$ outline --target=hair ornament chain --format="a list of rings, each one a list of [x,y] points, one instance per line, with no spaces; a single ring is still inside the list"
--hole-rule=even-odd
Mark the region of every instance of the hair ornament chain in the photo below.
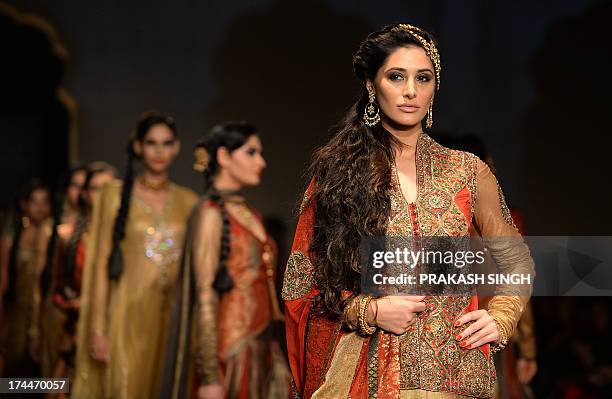
[[[425,39],[423,32],[420,28],[409,24],[399,24],[397,28],[404,30],[413,37],[421,44],[429,58],[430,58],[434,66],[436,77],[436,90],[439,90],[440,83],[441,63],[440,57],[436,46],[433,40],[429,40]]]
[[[196,159],[193,165],[193,169],[198,172],[203,173],[208,167],[209,162],[210,158],[209,154],[206,148],[199,146],[194,151],[194,155]]]

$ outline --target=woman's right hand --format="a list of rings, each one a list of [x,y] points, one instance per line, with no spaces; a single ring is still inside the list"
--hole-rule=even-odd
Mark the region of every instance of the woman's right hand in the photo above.
[[[198,389],[198,399],[223,399],[225,396],[225,391],[224,387],[220,384],[210,384],[208,385],[200,385]]]
[[[109,346],[107,337],[103,334],[99,333],[92,333],[90,337],[90,353],[93,359],[106,364],[109,360]]]
[[[400,335],[406,332],[410,326],[416,322],[417,313],[425,310],[426,306],[424,302],[425,296],[386,296],[374,300],[370,302],[373,311],[376,316],[376,325],[382,329],[395,334]]]

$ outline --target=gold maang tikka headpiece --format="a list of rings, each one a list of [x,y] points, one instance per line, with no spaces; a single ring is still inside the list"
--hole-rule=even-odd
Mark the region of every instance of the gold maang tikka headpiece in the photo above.
[[[208,168],[208,164],[210,159],[208,152],[205,147],[197,147],[194,151],[194,155],[196,159],[193,165],[193,169],[198,172],[202,173]]]
[[[439,90],[440,82],[441,63],[439,54],[434,42],[426,39],[423,31],[419,28],[415,26],[408,24],[399,24],[397,27],[407,32],[408,33],[419,42],[432,62],[433,63],[436,77],[436,90]]]

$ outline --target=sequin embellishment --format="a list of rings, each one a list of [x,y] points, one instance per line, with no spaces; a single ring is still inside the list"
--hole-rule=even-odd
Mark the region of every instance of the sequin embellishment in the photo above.
[[[163,267],[177,260],[179,256],[179,250],[176,241],[176,232],[161,221],[154,226],[150,226],[145,230],[144,245],[146,257],[159,267]]]

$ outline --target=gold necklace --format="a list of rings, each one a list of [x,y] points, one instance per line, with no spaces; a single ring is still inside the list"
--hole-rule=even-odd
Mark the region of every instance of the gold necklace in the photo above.
[[[146,188],[155,191],[159,191],[167,188],[169,184],[169,180],[167,179],[156,181],[146,179],[144,176],[141,176],[139,180],[142,185]]]

